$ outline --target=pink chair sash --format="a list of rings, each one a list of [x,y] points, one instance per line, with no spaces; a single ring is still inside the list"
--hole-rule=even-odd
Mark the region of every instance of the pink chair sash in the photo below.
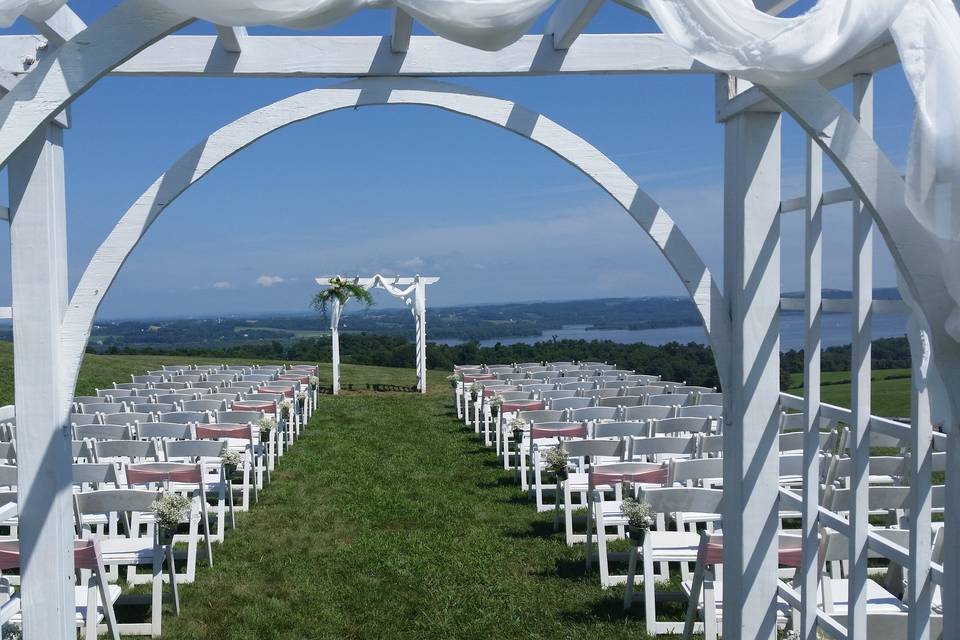
[[[235,410],[263,411],[269,413],[276,413],[276,405],[274,402],[262,401],[237,401],[232,404],[232,409]]]
[[[494,388],[488,387],[484,388],[483,395],[486,397],[490,397],[497,393],[504,391],[514,391],[519,390],[519,387],[515,385],[493,385],[496,387],[502,386],[506,388]]]
[[[142,463],[144,464],[129,465],[126,469],[126,477],[128,484],[162,483],[167,481],[189,483],[199,483],[202,478],[201,465],[172,463]]]
[[[280,394],[288,398],[294,398],[294,388],[272,387],[265,386],[258,389],[258,393],[273,393]]]
[[[206,439],[211,438],[216,439],[223,438],[250,439],[251,435],[251,429],[249,425],[233,424],[220,424],[198,425],[196,429],[197,439]]]
[[[96,570],[99,565],[100,550],[96,540],[74,540],[74,556],[75,568]],[[0,541],[0,569],[5,570],[16,569],[20,567],[19,541]]]
[[[664,466],[654,469],[632,473],[626,472],[596,470],[591,472],[590,478],[593,485],[604,485],[628,482],[636,483],[663,484],[668,480],[669,474],[668,467]]]
[[[519,411],[538,410],[545,410],[545,404],[543,401],[525,400],[517,400],[515,401],[504,402],[501,406],[501,413],[507,413]]]
[[[584,438],[588,435],[586,425],[581,424],[566,426],[538,427],[535,423],[531,428],[531,438],[574,437]]]
[[[702,564],[714,565],[723,563],[723,536],[712,536],[706,544],[701,544],[698,554],[698,562]],[[802,549],[797,547],[778,548],[778,562],[780,566],[795,567],[800,567],[802,558]]]
[[[303,384],[308,384],[310,376],[309,375],[287,374],[282,374],[277,377],[281,380],[297,381]]]

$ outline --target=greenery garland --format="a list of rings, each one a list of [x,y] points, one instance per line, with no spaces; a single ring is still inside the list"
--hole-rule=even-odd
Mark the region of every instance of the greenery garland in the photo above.
[[[326,318],[329,304],[335,299],[340,302],[341,308],[350,298],[354,298],[363,303],[368,307],[373,306],[374,300],[370,292],[358,283],[337,276],[330,279],[328,288],[316,293],[311,301],[311,307],[321,313]]]

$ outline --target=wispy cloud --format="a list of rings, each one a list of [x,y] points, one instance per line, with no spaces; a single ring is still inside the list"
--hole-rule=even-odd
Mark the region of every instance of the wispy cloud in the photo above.
[[[255,279],[255,283],[263,287],[271,287],[277,284],[285,282],[284,278],[280,276],[262,275]]]
[[[228,281],[218,281],[213,283],[213,288],[222,290],[229,289],[233,289],[233,284]]]

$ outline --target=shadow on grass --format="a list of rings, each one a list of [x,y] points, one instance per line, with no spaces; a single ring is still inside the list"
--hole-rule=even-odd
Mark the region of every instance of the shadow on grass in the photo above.
[[[516,487],[516,482],[510,477],[503,476],[491,481],[485,481],[476,483],[477,488],[482,489],[493,489],[509,487]]]
[[[538,521],[530,522],[529,529],[522,531],[510,530],[506,532],[506,537],[514,539],[548,539],[560,535],[563,531],[554,531],[553,522]]]

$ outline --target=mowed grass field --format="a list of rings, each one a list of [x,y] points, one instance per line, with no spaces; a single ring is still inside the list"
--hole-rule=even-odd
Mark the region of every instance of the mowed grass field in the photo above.
[[[873,414],[884,417],[910,417],[910,405],[911,373],[909,369],[890,369],[888,370],[877,370],[872,373],[871,400]],[[823,402],[844,407],[850,407],[851,388],[849,372],[824,372],[821,377],[821,397]],[[803,374],[792,374],[791,389],[787,392],[803,396]]]
[[[238,514],[237,530],[228,531],[225,542],[214,547],[215,567],[200,566],[196,583],[181,586],[182,615],[164,615],[163,637],[181,640],[447,639],[456,638],[646,638],[641,605],[627,615],[622,610],[622,589],[601,589],[597,569],[586,573],[582,545],[570,549],[553,529],[551,513],[539,514],[497,460],[454,415],[445,372],[429,372],[430,394],[377,390],[410,388],[415,382],[414,370],[345,365],[342,379],[356,389],[337,397],[321,395],[319,409],[303,436],[284,458],[251,513]],[[174,360],[170,357],[87,356],[77,393],[84,393]],[[0,402],[12,401],[10,348],[0,344]],[[324,367],[320,383],[329,382],[329,367]],[[666,611],[676,619],[680,610],[675,604]]]

